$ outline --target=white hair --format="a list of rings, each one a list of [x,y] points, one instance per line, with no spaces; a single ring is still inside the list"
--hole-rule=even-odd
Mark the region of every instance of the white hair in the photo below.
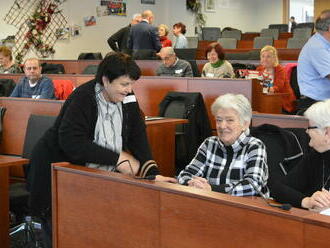
[[[141,17],[142,16],[141,13],[135,13],[134,15],[133,13],[132,20],[134,20],[138,17]]]
[[[330,127],[330,99],[329,99],[315,103],[312,105],[305,111],[304,116],[309,120],[314,122],[318,127],[323,128]]]
[[[242,125],[246,122],[250,123],[251,122],[252,114],[252,110],[251,105],[249,101],[244,95],[240,94],[226,94],[219,96],[213,103],[211,107],[211,112],[215,117],[219,109],[231,109],[235,110],[238,114],[240,121]]]

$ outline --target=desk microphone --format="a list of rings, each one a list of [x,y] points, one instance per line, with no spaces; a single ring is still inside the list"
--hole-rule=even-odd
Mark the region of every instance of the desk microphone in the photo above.
[[[241,180],[234,185],[227,193],[231,193],[236,187],[244,181],[247,181],[253,188],[261,197],[266,204],[272,207],[276,207],[287,211],[291,209],[292,207],[292,205],[290,204],[277,204],[269,203],[266,196],[251,182],[247,179],[243,179],[245,180]]]

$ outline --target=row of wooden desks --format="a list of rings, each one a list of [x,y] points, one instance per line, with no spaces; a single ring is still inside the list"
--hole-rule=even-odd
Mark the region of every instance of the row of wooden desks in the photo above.
[[[113,247],[133,248],[138,247],[185,247],[189,248],[206,247],[240,247],[253,248],[257,247],[278,248],[318,248],[328,247],[330,242],[330,217],[295,208],[286,211],[268,206],[259,198],[234,197],[229,195],[213,192],[208,192],[176,184],[151,182],[144,180],[136,180],[124,175],[102,172],[65,163],[53,165],[52,181],[53,193],[53,248],[72,247],[96,247],[100,248]],[[85,235],[76,235],[83,232]]]

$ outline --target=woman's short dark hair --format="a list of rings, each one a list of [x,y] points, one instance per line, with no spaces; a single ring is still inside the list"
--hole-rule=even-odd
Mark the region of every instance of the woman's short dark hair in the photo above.
[[[224,50],[220,44],[221,43],[215,42],[214,42],[209,45],[208,46],[205,52],[205,56],[207,59],[207,54],[212,51],[213,48],[218,55],[218,57],[220,60],[224,60],[225,56]]]
[[[174,23],[173,28],[177,27],[175,28],[181,28],[181,33],[184,34],[186,33],[186,25],[184,25],[184,24],[180,22],[175,24]]]
[[[110,83],[114,80],[122,76],[127,76],[131,79],[133,80],[137,80],[139,79],[141,75],[141,71],[137,64],[136,63],[129,55],[119,52],[109,52],[101,62],[98,67],[98,69],[95,77],[96,81],[102,85],[103,85],[103,82],[102,77],[104,76],[108,78]]]

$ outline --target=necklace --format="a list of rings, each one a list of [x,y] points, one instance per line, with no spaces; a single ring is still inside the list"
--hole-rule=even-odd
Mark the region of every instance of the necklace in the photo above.
[[[325,170],[324,159],[323,161],[323,168],[322,183],[322,190],[325,190],[325,187],[328,182],[330,178],[330,173],[329,175],[326,180],[327,181],[324,181],[325,177]]]

